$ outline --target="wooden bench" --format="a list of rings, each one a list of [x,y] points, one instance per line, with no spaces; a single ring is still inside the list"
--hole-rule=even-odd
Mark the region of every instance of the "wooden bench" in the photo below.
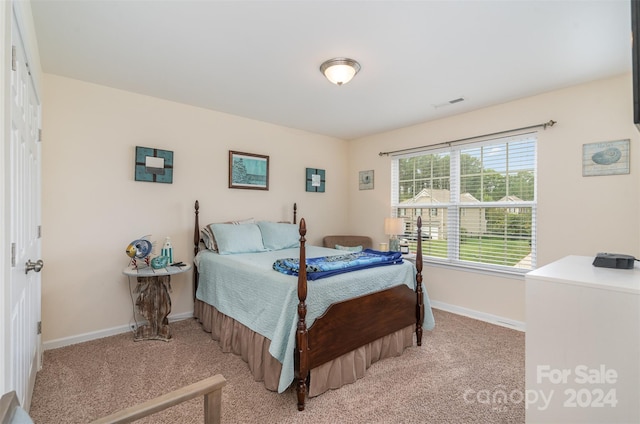
[[[222,388],[226,385],[226,380],[222,375],[218,374],[195,383],[142,403],[122,410],[92,422],[93,424],[120,423],[129,423],[161,411],[173,406],[200,396],[204,396],[204,424],[217,424],[221,423]],[[12,391],[0,397],[0,424],[10,424],[19,405],[16,392]]]

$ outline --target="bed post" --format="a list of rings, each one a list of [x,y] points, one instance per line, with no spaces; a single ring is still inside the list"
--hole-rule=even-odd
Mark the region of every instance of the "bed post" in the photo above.
[[[199,250],[200,235],[199,220],[199,202],[200,201],[196,200],[194,205],[195,213],[195,220],[193,241],[194,243],[194,259],[197,254]],[[196,297],[196,293],[198,286],[198,273],[197,268],[194,261],[193,272],[193,297],[195,302]]]
[[[295,379],[297,382],[297,404],[299,412],[304,410],[306,393],[307,392],[306,381],[309,372],[308,355],[308,333],[306,323],[306,316],[307,308],[305,303],[307,295],[306,253],[305,246],[306,224],[304,218],[302,218],[299,225],[300,243],[299,269],[298,276],[298,286],[297,291],[299,300],[298,309],[298,319],[296,335],[296,348],[294,357],[295,373]]]
[[[293,224],[296,224],[297,222],[297,203],[294,203],[293,208]]]
[[[417,272],[416,275],[416,294],[417,298],[416,307],[416,335],[417,345],[421,347],[423,330],[422,325],[424,318],[424,302],[422,284],[423,255],[422,252],[422,237],[421,233],[422,221],[420,216],[417,217],[417,247],[415,263]]]

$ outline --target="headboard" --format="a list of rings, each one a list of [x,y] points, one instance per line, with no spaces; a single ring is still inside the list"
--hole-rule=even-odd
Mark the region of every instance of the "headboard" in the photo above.
[[[201,228],[199,222],[199,201],[195,200],[194,209],[195,218],[193,239],[194,251],[194,258],[200,250],[201,243],[203,242],[201,232]],[[193,297],[195,301],[196,292],[198,287],[198,272],[197,267],[194,262],[193,271],[193,284],[194,286]],[[297,203],[293,203],[293,224],[297,224]]]

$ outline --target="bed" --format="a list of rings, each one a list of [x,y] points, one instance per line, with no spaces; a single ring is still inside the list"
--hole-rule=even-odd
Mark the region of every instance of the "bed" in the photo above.
[[[412,346],[414,332],[417,345],[422,345],[423,328],[429,330],[435,326],[430,304],[422,283],[421,223],[418,219],[416,265],[400,259],[392,264],[325,276],[306,269],[315,258],[332,258],[350,253],[329,248],[306,245],[306,223],[303,217],[297,225],[297,209],[294,204],[293,223],[255,221],[216,223],[201,227],[199,221],[199,202],[195,201],[194,235],[194,315],[219,343],[223,351],[236,353],[246,361],[255,380],[264,382],[266,389],[284,392],[294,383],[298,410],[303,410],[307,395],[311,397],[352,382],[361,377],[372,363],[387,357],[400,356],[406,347]],[[295,276],[273,270],[277,261],[291,261],[308,265],[299,267]]]

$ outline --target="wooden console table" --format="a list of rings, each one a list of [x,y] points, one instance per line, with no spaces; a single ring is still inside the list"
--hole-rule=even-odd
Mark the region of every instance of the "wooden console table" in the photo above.
[[[148,340],[159,340],[168,341],[171,337],[171,331],[167,317],[171,310],[171,301],[169,292],[171,291],[170,280],[172,275],[179,274],[191,270],[191,264],[185,264],[184,266],[178,267],[171,266],[160,269],[154,269],[149,266],[137,269],[130,266],[124,269],[123,273],[130,277],[137,277],[137,282],[136,291],[138,294],[135,304],[139,313],[147,319],[148,324],[142,325],[137,328],[134,338],[135,341]]]

